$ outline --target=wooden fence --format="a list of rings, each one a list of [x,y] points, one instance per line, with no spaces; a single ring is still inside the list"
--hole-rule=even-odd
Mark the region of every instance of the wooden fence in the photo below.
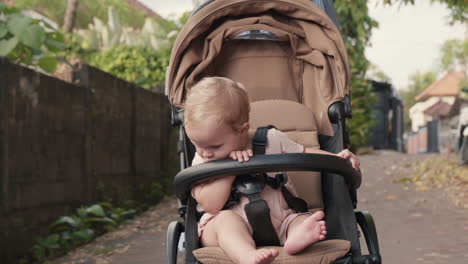
[[[9,62],[5,58],[0,58],[0,246],[1,250],[0,263],[11,263],[33,244],[35,236],[42,234],[46,231],[51,221],[81,205],[88,204],[107,198],[120,198],[124,194],[133,199],[142,199],[141,188],[151,182],[162,181],[170,163],[177,158],[171,138],[170,107],[164,94],[148,91],[87,65],[82,65],[81,70],[74,73],[75,83],[66,82]]]

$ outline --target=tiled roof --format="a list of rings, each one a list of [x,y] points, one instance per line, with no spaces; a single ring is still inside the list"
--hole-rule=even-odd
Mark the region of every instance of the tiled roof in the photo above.
[[[448,73],[440,79],[434,82],[421,93],[415,97],[416,101],[422,101],[432,96],[458,96],[460,89],[460,84],[464,77],[464,72],[452,72],[454,71]]]
[[[448,115],[449,114],[452,107],[451,105],[445,102],[441,101],[438,102],[430,107],[424,111],[424,115],[425,114],[435,117],[443,117]]]

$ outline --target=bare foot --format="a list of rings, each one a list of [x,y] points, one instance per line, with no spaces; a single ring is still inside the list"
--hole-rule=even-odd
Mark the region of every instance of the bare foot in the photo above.
[[[302,250],[308,246],[318,241],[325,239],[325,235],[327,234],[325,221],[323,221],[324,215],[323,211],[318,211],[305,219],[305,220],[292,230],[287,239],[284,245],[285,251],[289,254],[294,254]]]
[[[268,264],[270,263],[278,256],[279,252],[277,249],[271,248],[261,248],[251,252],[253,253],[247,255],[239,262],[242,264]]]

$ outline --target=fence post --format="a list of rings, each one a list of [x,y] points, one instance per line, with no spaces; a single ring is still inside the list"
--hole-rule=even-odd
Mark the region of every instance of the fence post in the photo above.
[[[131,176],[133,186],[136,186],[137,179],[137,163],[136,159],[137,159],[136,155],[137,151],[136,139],[137,129],[137,116],[136,118],[137,112],[136,114],[137,108],[136,103],[137,97],[137,87],[135,84],[131,84],[128,89],[131,89],[131,105],[130,128],[130,151],[129,155],[130,161],[129,161],[132,178]]]
[[[428,137],[427,136],[428,143],[427,152],[436,153],[440,152],[440,147],[439,149],[440,142],[439,137],[440,139],[440,122],[437,118],[427,123]]]
[[[85,124],[85,141],[83,155],[83,164],[82,164],[84,173],[82,176],[83,185],[82,196],[86,202],[92,201],[94,197],[94,192],[91,186],[95,175],[91,160],[93,148],[92,147],[92,142],[93,138],[92,131],[93,122],[92,117],[93,107],[92,96],[92,92],[89,85],[90,81],[89,70],[89,65],[84,63],[80,63],[80,70],[73,73],[73,81],[83,88],[84,98],[84,105],[86,109]]]
[[[6,214],[9,210],[9,195],[8,191],[9,179],[8,156],[8,104],[7,106],[8,100],[8,94],[9,86],[7,70],[8,70],[8,62],[6,58],[0,58],[0,78],[2,85],[0,88],[0,180],[1,184],[0,189],[0,214]]]

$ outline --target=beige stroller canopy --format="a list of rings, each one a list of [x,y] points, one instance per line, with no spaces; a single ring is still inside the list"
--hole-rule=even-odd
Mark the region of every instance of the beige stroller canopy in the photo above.
[[[182,29],[174,45],[166,78],[166,93],[172,105],[183,108],[186,93],[195,83],[207,76],[224,76],[240,82],[245,85],[251,101],[274,99],[284,99],[298,102],[307,106],[314,112],[320,134],[334,135],[328,117],[328,107],[334,102],[343,100],[349,93],[349,84],[350,74],[347,56],[344,44],[339,32],[331,20],[323,11],[308,0],[216,0],[197,12]],[[243,34],[253,30],[270,34],[275,41],[255,40],[246,40],[242,38]]]

